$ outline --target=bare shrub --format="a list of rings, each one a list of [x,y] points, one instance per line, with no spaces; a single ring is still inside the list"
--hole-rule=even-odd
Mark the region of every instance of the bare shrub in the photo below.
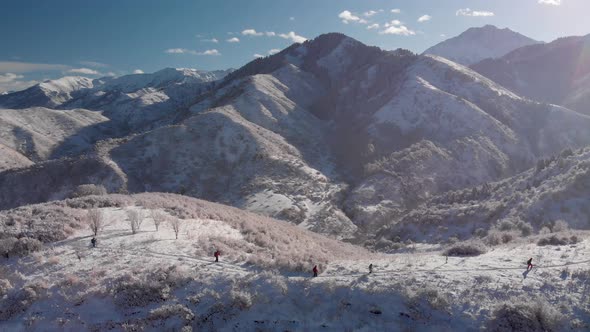
[[[77,186],[70,196],[73,198],[96,195],[104,195],[108,194],[106,188],[102,185],[88,184],[85,184]]]
[[[588,270],[577,270],[571,273],[573,279],[578,279],[585,282],[590,282],[590,269],[586,269]]]
[[[101,210],[95,209],[90,209],[92,210],[88,210],[87,217],[87,223],[94,236],[97,236],[99,233],[104,227],[104,218]]]
[[[473,242],[468,243],[459,243],[452,246],[446,249],[443,253],[444,256],[461,257],[465,257],[478,256],[486,252],[485,248],[482,243]]]
[[[42,282],[33,282],[18,290],[14,290],[10,291],[5,299],[0,302],[0,320],[5,321],[27,310],[31,305],[42,297],[47,289],[47,285]]]
[[[0,253],[7,258],[15,255],[19,256],[23,256],[27,255],[32,252],[38,251],[42,249],[43,245],[39,240],[31,238],[25,237],[18,239],[11,237],[0,239]]]
[[[140,231],[142,222],[143,222],[143,217],[140,211],[136,210],[128,210],[127,212],[128,222],[132,232],[132,234],[135,234]]]
[[[183,221],[182,219],[173,217],[171,218],[169,218],[168,222],[173,230],[175,234],[175,238],[178,239],[178,235],[180,232],[182,227]]]
[[[515,304],[509,303],[500,305],[494,310],[492,319],[488,323],[488,329],[491,331],[558,331],[563,329],[564,319],[560,312],[553,308],[547,303],[540,299],[528,299]]]
[[[148,317],[151,320],[166,320],[170,318],[178,318],[182,319],[185,323],[190,322],[195,316],[191,310],[185,306],[180,304],[166,304],[158,308],[151,310]]]
[[[553,233],[560,232],[564,232],[569,230],[569,224],[563,220],[556,220],[554,224],[551,229]]]
[[[548,237],[542,238],[537,242],[538,247],[539,246],[543,246],[550,245],[559,246],[571,244],[574,244],[578,242],[578,240],[577,236],[573,236],[569,237],[565,236],[559,236],[554,234]]]
[[[1,298],[9,292],[12,288],[12,286],[9,280],[5,279],[0,279],[0,298]]]
[[[122,308],[143,307],[151,303],[160,302],[165,301],[169,296],[170,288],[158,281],[148,279],[129,278],[120,280],[114,290],[114,295],[115,303]]]
[[[163,212],[155,210],[152,210],[151,213],[152,220],[153,220],[156,231],[158,231],[161,224],[161,223],[165,221],[166,217],[166,216]]]

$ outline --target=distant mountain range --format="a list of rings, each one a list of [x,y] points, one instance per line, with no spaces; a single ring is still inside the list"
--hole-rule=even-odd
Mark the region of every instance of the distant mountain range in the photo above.
[[[169,68],[153,74],[132,75],[107,79],[63,78],[0,97],[0,134],[0,146],[16,157],[4,159],[4,171],[0,173],[0,209],[70,197],[80,184],[101,184],[110,192],[173,192],[228,204],[295,223],[302,227],[339,238],[347,238],[391,234],[408,213],[442,195],[506,179],[536,166],[538,160],[560,153],[563,149],[590,146],[590,117],[563,107],[528,99],[515,89],[441,56],[429,54],[417,55],[405,50],[385,51],[334,32],[300,44],[295,44],[274,55],[255,60],[234,71],[206,72]],[[499,56],[513,57],[529,50],[550,48],[553,43],[543,45],[508,30],[488,26],[470,30],[445,45],[462,42],[457,54],[464,53],[469,62]],[[503,58],[474,65],[482,73],[483,63],[501,62]],[[418,223],[428,219],[428,212],[421,214]]]
[[[529,46],[517,49],[500,58],[485,60],[472,66],[474,70],[519,94],[540,101],[561,105],[585,114],[590,114],[590,35],[580,37],[573,37],[561,38],[549,43]]]
[[[539,44],[542,43],[506,28],[500,29],[492,25],[487,25],[482,27],[470,28],[458,36],[446,40],[426,50],[423,54],[431,54],[441,56],[458,63],[465,65],[470,65],[488,58],[499,58],[514,50],[524,46]]]

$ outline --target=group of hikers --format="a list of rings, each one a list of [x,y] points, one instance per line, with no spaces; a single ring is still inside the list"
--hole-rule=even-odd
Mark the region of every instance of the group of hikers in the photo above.
[[[534,266],[532,263],[533,258],[532,257],[527,260],[527,271],[531,271]],[[221,252],[218,248],[214,253],[213,255],[215,258],[215,262],[219,262],[219,257],[221,256]],[[314,265],[313,270],[312,268],[313,276],[313,277],[317,277],[319,272],[317,265]],[[95,248],[97,244],[97,240],[96,237],[92,237],[91,242],[92,247]],[[373,270],[373,264],[371,263],[368,268],[369,272],[369,274],[372,274]],[[448,255],[446,258],[448,263]]]

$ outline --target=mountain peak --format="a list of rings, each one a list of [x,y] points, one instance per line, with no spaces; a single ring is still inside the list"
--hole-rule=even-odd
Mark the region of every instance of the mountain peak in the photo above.
[[[493,25],[486,25],[482,27],[473,27],[466,30],[458,36],[446,40],[426,50],[424,53],[438,55],[464,65],[470,65],[487,58],[496,58],[501,57],[518,48],[539,43],[539,42],[523,35],[508,28],[501,29]]]

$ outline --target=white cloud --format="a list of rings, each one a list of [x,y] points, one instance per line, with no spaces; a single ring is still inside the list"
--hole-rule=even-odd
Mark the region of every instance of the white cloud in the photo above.
[[[77,74],[90,75],[101,75],[101,73],[95,70],[87,68],[74,68],[67,71],[69,73]]]
[[[0,73],[0,93],[12,91],[16,91],[23,90],[32,86],[40,82],[32,80],[28,81],[23,81],[24,76],[22,75],[11,73],[3,73],[5,74]]]
[[[375,24],[372,24],[368,26],[367,25],[367,29],[371,30],[372,29],[379,29],[380,27],[381,26],[377,23],[373,23]]]
[[[210,49],[212,50],[207,50],[203,52],[196,54],[199,55],[208,55],[217,56],[222,54],[216,49]]]
[[[241,32],[241,34],[247,36],[262,36],[263,34],[262,32],[258,32],[254,29],[246,29]]]
[[[290,22],[291,21],[294,21],[295,19],[295,17],[289,17]]]
[[[279,34],[278,36],[285,39],[289,39],[294,42],[297,43],[302,43],[306,41],[308,39],[304,37],[299,35],[298,35],[292,31],[286,34]]]
[[[561,0],[538,0],[538,3],[541,4],[547,5],[560,6],[561,4]]]
[[[98,68],[105,68],[110,66],[107,64],[102,63],[93,61],[80,61],[79,64],[86,66]]]
[[[367,21],[355,15],[351,12],[347,10],[342,11],[338,16],[342,21],[344,24],[348,24],[350,22],[355,22],[364,24],[368,23]]]
[[[384,27],[386,28],[386,29],[379,32],[381,34],[388,34],[406,36],[414,35],[417,33],[414,31],[409,29],[405,26],[398,20],[393,20],[393,21],[386,23]]]
[[[257,53],[253,55],[255,58],[262,58],[266,56],[259,54],[258,54]]]
[[[267,31],[266,33],[265,31],[265,35],[271,37],[276,36],[276,33],[271,31]]]
[[[402,22],[398,20],[393,20],[384,24],[384,27],[397,26],[402,25]]]
[[[492,12],[488,11],[474,11],[468,8],[463,8],[465,9],[460,9],[456,11],[456,16],[462,16],[481,17],[488,17],[496,15]]]
[[[203,42],[209,42],[216,43],[220,42],[217,40],[219,39],[213,38],[209,39],[202,39]]]
[[[165,50],[165,53],[172,54],[181,54],[188,53],[191,51],[186,49],[180,48],[172,48],[174,49],[169,49]]]
[[[275,54],[281,51],[280,49],[272,49],[268,51],[268,54],[271,55]]]
[[[430,20],[433,18],[429,15],[424,15],[420,17],[419,17],[417,21],[420,22],[425,22]]]
[[[366,12],[363,15],[367,17],[369,17],[373,16],[379,12],[374,10],[370,10]]]
[[[133,74],[144,74],[144,71],[140,69],[135,69],[133,72]]]
[[[218,50],[214,49],[208,50],[201,52],[198,51],[181,48],[171,48],[173,49],[168,49],[164,51],[165,53],[172,54],[181,54],[202,55],[211,55],[216,56],[221,54]]]
[[[391,12],[392,13],[398,14],[402,12],[401,11],[400,9],[392,9]]]
[[[0,84],[12,82],[23,78],[25,77],[23,75],[19,75],[12,73],[6,73],[4,74],[0,74]]]
[[[40,71],[49,71],[66,70],[72,68],[66,65],[56,64],[44,64],[34,63],[20,62],[0,61],[0,72],[20,73]]]
[[[232,43],[239,43],[240,41],[240,39],[236,37],[231,37],[233,38],[227,39],[227,42]]]

